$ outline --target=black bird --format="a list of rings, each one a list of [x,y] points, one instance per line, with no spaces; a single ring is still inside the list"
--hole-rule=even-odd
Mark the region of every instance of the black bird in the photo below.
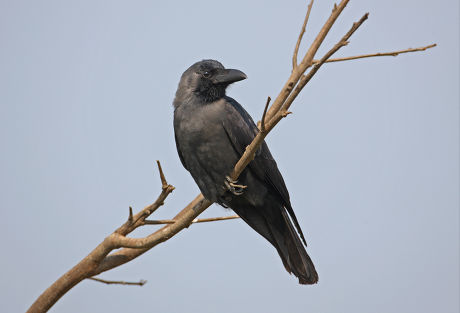
[[[232,181],[228,176],[246,148],[257,134],[258,129],[250,116],[238,102],[226,95],[226,89],[229,84],[248,78],[243,72],[233,69],[225,69],[222,64],[214,60],[204,60],[194,64],[183,73],[174,100],[174,125],[176,145],[180,159],[183,165],[191,174],[206,199],[232,209],[251,227],[270,242],[277,250],[287,271],[298,277],[300,284],[314,284],[319,280],[314,266],[305,249],[306,242],[291,205],[287,188],[265,141],[257,152],[255,158],[241,174],[238,182]]]

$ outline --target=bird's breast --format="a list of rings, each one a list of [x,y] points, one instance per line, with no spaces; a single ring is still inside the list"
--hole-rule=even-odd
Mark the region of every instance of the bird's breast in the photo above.
[[[184,107],[183,112],[179,111],[175,113],[175,125],[176,137],[181,148],[184,159],[189,163],[197,162],[202,166],[208,169],[214,169],[220,172],[229,171],[238,159],[231,143],[228,138],[222,123],[227,113],[225,110],[224,103],[218,101],[191,108]]]
[[[184,112],[179,112],[175,118],[178,119],[175,124],[176,132],[180,132],[187,140],[188,144],[197,147],[203,145],[216,144],[222,140],[221,135],[224,134],[224,130],[222,126],[222,119],[225,113],[222,107],[219,103],[215,102],[214,103],[206,104],[190,108],[184,107]]]

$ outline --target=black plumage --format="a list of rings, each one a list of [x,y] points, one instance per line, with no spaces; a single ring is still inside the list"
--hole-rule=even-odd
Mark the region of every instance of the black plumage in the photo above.
[[[209,200],[232,209],[250,226],[270,242],[277,250],[287,271],[297,276],[300,284],[315,284],[319,279],[312,262],[305,249],[306,243],[301,229],[290,203],[289,194],[281,174],[265,142],[257,152],[255,158],[241,174],[237,183],[226,179],[246,148],[257,134],[258,129],[250,116],[239,103],[225,94],[226,87],[231,83],[247,78],[240,70],[226,69],[219,62],[212,60],[204,60],[194,64],[183,73],[174,100],[174,127],[177,150],[182,163],[191,174],[204,196]],[[244,189],[238,188],[238,184],[248,186]]]

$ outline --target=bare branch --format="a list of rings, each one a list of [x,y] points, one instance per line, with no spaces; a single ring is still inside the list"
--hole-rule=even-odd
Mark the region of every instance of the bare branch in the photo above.
[[[217,221],[221,221],[225,220],[236,219],[240,217],[237,215],[231,215],[233,216],[218,217],[208,218],[194,219],[191,224],[196,223],[200,223]],[[151,225],[168,224],[176,223],[175,222],[175,221],[171,219],[167,219],[165,220],[146,220],[144,221],[147,226],[147,224]]]
[[[266,116],[267,110],[269,106],[269,104],[271,100],[270,96],[268,96],[265,107],[263,113],[262,118],[260,124],[260,131],[262,132],[266,132],[265,123]]]
[[[355,56],[346,57],[329,59],[324,62],[326,63],[339,62],[343,61],[359,59],[366,58],[384,56],[397,56],[400,54],[408,53],[413,52],[424,51],[428,49],[433,48],[437,46],[437,44],[433,44],[422,47],[416,48],[411,48],[403,50],[389,52],[379,53],[367,54]],[[320,62],[320,60],[313,60],[311,63],[316,64]]]
[[[289,78],[283,87],[281,91],[271,106],[267,113],[267,121],[271,120],[281,108],[295,86],[307,68],[311,66],[311,62],[320,46],[333,25],[347,4],[348,4],[349,0],[342,0],[339,5],[335,5],[329,17],[318,34],[302,60],[302,61],[291,74]]]
[[[207,208],[212,204],[210,201],[205,199],[202,194],[200,194],[180,212],[172,219],[177,222],[165,226],[156,231],[153,235],[164,236],[156,244],[160,243],[167,240],[184,228],[188,227],[193,220]],[[126,263],[148,251],[149,248],[138,249],[124,248],[108,255],[99,265],[95,270],[90,273],[90,276],[94,276],[101,273]]]
[[[109,236],[75,266],[57,280],[41,294],[28,310],[27,313],[38,312],[46,312],[69,290],[84,279],[91,277],[96,275],[95,271],[103,262],[109,253],[116,248],[116,243],[111,238],[112,235],[124,236],[131,232],[139,226],[142,225],[142,221],[162,205],[167,197],[175,188],[171,185],[167,185],[154,203],[146,207],[134,216],[132,222],[128,221],[118,228],[113,234]],[[197,216],[193,216],[192,220]]]
[[[175,188],[171,185],[166,185],[166,189],[162,187],[162,191],[156,201],[152,204],[147,206],[138,213],[132,217],[132,221],[128,221],[116,230],[115,233],[125,236],[130,233],[137,228],[143,225],[143,221],[160,207],[164,204],[164,202],[167,197]]]
[[[365,13],[362,17],[358,22],[353,23],[351,28],[341,39],[338,43],[323,56],[317,64],[315,64],[308,74],[303,76],[293,92],[290,95],[283,106],[283,110],[288,110],[290,106],[294,100],[305,86],[311,79],[316,73],[319,69],[326,61],[329,58],[342,47],[348,44],[348,40],[353,34],[364,22],[368,17],[369,13]]]
[[[162,184],[162,189],[166,189],[168,185],[168,184],[165,178],[161,165],[159,160],[155,161],[157,162],[158,169],[159,171],[160,177]]]
[[[156,225],[171,224],[175,223],[175,220],[171,219],[163,219],[161,220],[144,220],[144,224],[147,225]]]
[[[293,70],[295,70],[298,65],[297,64],[297,57],[299,48],[304,34],[306,29],[306,25],[307,25],[312,7],[314,0],[311,0],[308,6],[307,12],[305,17],[304,22],[295,47],[292,60]]]
[[[106,280],[94,277],[89,277],[87,279],[103,283],[110,285],[110,284],[125,285],[133,285],[142,286],[146,284],[148,282],[145,280],[141,280],[138,282],[134,282],[118,281],[114,281]]]
[[[129,212],[128,223],[131,224],[133,223],[133,211],[131,206],[129,206]]]
[[[170,236],[166,235],[164,230],[163,233],[159,234],[155,233],[146,237],[140,238],[129,238],[125,236],[115,233],[111,234],[108,238],[110,238],[112,244],[119,248],[149,249],[154,246],[163,241],[165,236],[167,240],[175,234],[175,233]],[[193,223],[198,223],[227,220],[239,218],[238,214],[233,216],[223,217],[206,218],[198,219],[193,219],[186,227]],[[144,224],[167,224],[172,225],[180,221],[173,219],[171,220],[144,220]]]
[[[231,216],[221,217],[207,218],[195,219],[191,222],[194,223],[202,223],[207,222],[220,221],[225,220],[236,219],[241,218],[237,215],[233,215]]]

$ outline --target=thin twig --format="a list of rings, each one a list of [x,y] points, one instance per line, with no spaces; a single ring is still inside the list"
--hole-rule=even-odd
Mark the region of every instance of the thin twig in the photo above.
[[[220,221],[225,220],[236,219],[241,218],[237,215],[233,215],[231,216],[221,217],[207,218],[195,219],[191,222],[194,223],[202,223],[207,222]]]
[[[221,217],[205,218],[195,219],[190,223],[200,223],[218,221],[234,219],[236,219],[240,217],[237,215],[233,215],[231,216]],[[153,225],[168,224],[172,224],[176,222],[175,220],[171,219],[166,219],[162,220],[146,220],[143,222],[147,225]]]
[[[377,53],[354,56],[338,58],[329,59],[324,62],[328,63],[337,62],[351,60],[366,58],[384,56],[397,56],[400,54],[408,53],[413,52],[424,51],[426,50],[437,46],[437,44],[432,44],[427,46],[416,48],[411,48],[403,50],[396,51],[390,52]],[[313,60],[312,63],[316,64],[320,62],[320,60]]]
[[[133,211],[131,206],[129,206],[129,212],[128,223],[131,224],[133,223]]]
[[[270,96],[268,96],[265,107],[263,113],[260,126],[260,131],[262,132],[266,132],[265,123],[266,115],[269,105],[269,104],[271,100]]]
[[[162,220],[144,220],[144,224],[147,225],[155,225],[172,224],[176,222],[176,221],[172,219],[164,219]]]
[[[310,14],[314,0],[311,0],[308,6],[307,12],[305,17],[304,22],[295,47],[292,60],[293,70],[297,68],[297,58],[298,52],[303,36],[305,32],[307,23],[309,19]]]
[[[162,188],[165,189],[167,188],[168,184],[165,177],[159,160],[155,161],[157,162],[158,169],[159,171],[160,177],[162,184]]]
[[[138,282],[134,282],[118,281],[114,281],[106,280],[94,277],[90,277],[89,280],[91,280],[107,284],[129,285],[133,285],[142,286],[146,284],[148,282],[145,280],[141,280]]]

